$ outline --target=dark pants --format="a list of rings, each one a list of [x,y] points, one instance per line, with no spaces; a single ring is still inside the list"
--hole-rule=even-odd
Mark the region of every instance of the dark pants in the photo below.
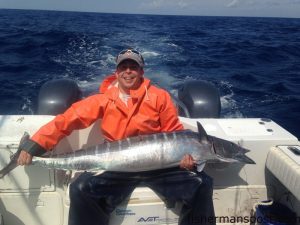
[[[149,187],[160,195],[165,197],[170,202],[181,201],[183,205],[180,215],[179,221],[179,225],[205,224],[215,224],[214,217],[214,211],[212,199],[212,194],[213,190],[212,179],[203,172],[199,173],[174,168],[154,171],[134,173],[110,172],[105,172],[101,175],[93,176],[93,174],[85,172],[78,177],[70,186],[70,200],[69,225],[107,225],[109,222],[109,215],[115,208],[118,205],[132,193],[136,186],[142,184]]]

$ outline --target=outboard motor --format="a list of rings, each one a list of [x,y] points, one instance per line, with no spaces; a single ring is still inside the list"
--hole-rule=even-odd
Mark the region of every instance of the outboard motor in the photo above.
[[[41,88],[39,92],[38,101],[38,107],[37,114],[42,115],[56,115],[62,113],[71,106],[71,104],[81,99],[82,94],[76,82],[72,80],[68,79],[60,79],[56,80],[52,80],[45,83]]]
[[[178,91],[178,96],[179,100],[183,102],[187,109],[189,113],[191,118],[220,118],[221,105],[219,92],[217,88],[211,83],[204,81],[187,81]],[[185,116],[184,110],[181,108],[179,108],[179,116]]]
[[[218,90],[213,84],[206,81],[187,81],[178,91],[178,98],[186,107],[186,109],[179,108],[179,116],[185,116],[185,111],[188,110],[191,118],[219,118],[220,116],[221,108],[220,95]],[[216,164],[206,164],[208,169],[218,170],[222,170],[226,168],[231,164],[228,163],[220,163]]]

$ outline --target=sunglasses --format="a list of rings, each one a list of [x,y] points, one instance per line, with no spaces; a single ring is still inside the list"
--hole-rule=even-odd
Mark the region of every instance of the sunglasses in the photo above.
[[[137,51],[133,49],[126,49],[128,50],[124,50],[119,53],[116,60],[118,60],[118,59],[120,56],[126,54],[124,53],[128,53],[133,54],[131,53],[138,55],[141,59],[144,64],[144,60],[141,54]]]

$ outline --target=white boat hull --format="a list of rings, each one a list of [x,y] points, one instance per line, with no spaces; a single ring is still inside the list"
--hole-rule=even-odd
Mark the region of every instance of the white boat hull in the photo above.
[[[251,151],[247,155],[255,161],[257,165],[246,165],[234,164],[225,166],[221,168],[216,168],[211,164],[204,169],[214,180],[214,191],[213,198],[218,223],[238,223],[249,224],[251,217],[250,213],[254,204],[260,201],[272,198],[282,200],[288,206],[292,205],[300,217],[300,190],[297,186],[299,179],[299,163],[289,155],[290,162],[285,161],[285,172],[280,174],[280,169],[275,169],[283,163],[280,158],[276,162],[268,156],[270,152],[283,150],[275,146],[300,145],[297,138],[272,121],[257,119],[194,119],[180,118],[186,128],[197,131],[196,121],[200,121],[208,134],[223,138],[240,144]],[[18,167],[7,176],[0,180],[0,213],[3,219],[2,224],[9,225],[67,225],[69,204],[68,187],[75,175],[66,172],[49,170],[32,166]],[[132,194],[128,200],[122,204],[112,213],[110,224],[115,225],[140,224],[144,225],[157,224],[177,224],[180,204],[175,204],[173,208],[167,208],[159,196],[146,187],[139,187]],[[53,118],[52,116],[35,116],[0,116],[0,169],[8,162],[10,154],[16,150],[19,141],[25,130],[32,134],[42,125]],[[72,151],[87,145],[93,145],[103,141],[98,123],[86,129],[74,132],[68,137],[62,140],[57,147],[56,151]],[[289,198],[281,197],[286,191],[290,191]],[[293,173],[292,178],[287,177],[289,173]]]

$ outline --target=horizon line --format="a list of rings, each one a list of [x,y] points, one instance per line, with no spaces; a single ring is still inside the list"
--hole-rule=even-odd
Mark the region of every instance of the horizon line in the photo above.
[[[288,19],[300,19],[300,17],[290,17],[270,16],[255,16],[235,15],[203,15],[183,14],[169,14],[149,13],[136,13],[116,12],[108,12],[88,11],[82,11],[72,10],[52,9],[34,9],[14,8],[0,8],[0,10],[15,10],[34,11],[46,11],[65,12],[84,13],[89,13],[108,14],[118,14],[122,15],[123,14],[128,15],[132,15],[161,16],[177,16],[196,17],[226,17],[253,18],[269,18]]]

